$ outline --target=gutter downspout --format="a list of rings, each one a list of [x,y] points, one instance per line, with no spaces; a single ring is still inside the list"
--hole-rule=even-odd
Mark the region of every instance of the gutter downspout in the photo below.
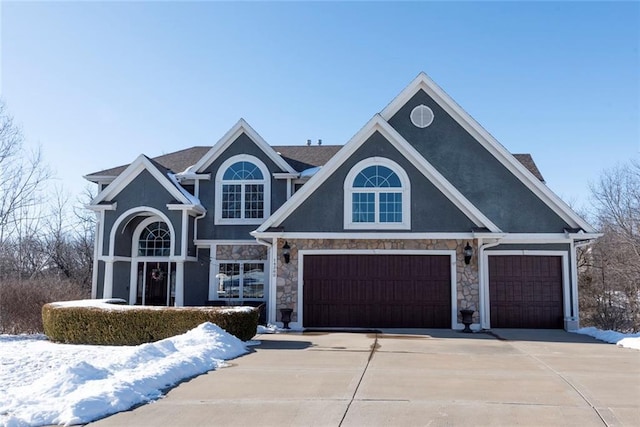
[[[481,313],[480,320],[480,329],[490,329],[490,320],[488,315],[490,308],[488,285],[488,272],[485,272],[484,253],[485,250],[499,245],[501,244],[501,238],[497,238],[497,242],[482,244],[482,238],[478,238],[478,272],[480,285],[479,286],[480,312]]]

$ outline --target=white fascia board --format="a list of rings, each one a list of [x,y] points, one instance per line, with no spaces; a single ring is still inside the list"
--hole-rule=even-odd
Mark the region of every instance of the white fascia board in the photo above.
[[[485,227],[494,232],[500,232],[499,228],[485,216],[449,182],[396,131],[378,113],[359,131],[298,191],[255,231],[262,232],[273,226],[278,226],[311,194],[332,174],[370,137],[376,132],[379,132],[396,148],[457,207],[476,225],[480,227]]]
[[[384,232],[289,232],[262,232],[254,231],[249,233],[256,238],[278,238],[301,239],[319,239],[376,240],[392,239],[397,240],[449,240],[474,239],[473,233],[469,232],[447,233],[442,233]]]
[[[109,175],[99,176],[92,176],[87,175],[83,176],[83,178],[88,181],[98,184],[107,184],[113,181],[116,177],[116,176]]]
[[[274,173],[271,175],[275,178],[273,179],[296,179],[301,175],[298,173]]]
[[[179,201],[188,205],[192,204],[190,200],[170,181],[169,177],[165,175],[152,164],[146,156],[141,155],[132,163],[110,184],[92,200],[91,205],[96,205],[103,201],[109,200],[118,194],[145,169],[173,196]]]
[[[214,244],[223,245],[253,245],[257,244],[255,240],[232,240],[200,239],[195,239],[194,244],[198,246],[205,246]]]
[[[422,71],[393,101],[384,108],[380,114],[387,121],[421,89],[431,97],[504,166],[561,218],[570,225],[581,228],[590,233],[595,232],[592,226],[577,215],[568,205],[527,169],[500,143],[458,104],[441,88]]]
[[[200,205],[190,204],[191,205],[175,204],[167,204],[166,206],[168,210],[177,211],[181,210],[186,211],[189,213],[192,213],[201,214],[206,212],[206,209]]]
[[[421,155],[414,147],[380,116],[378,124],[383,130],[381,133],[419,170],[459,209],[478,226],[487,228],[493,232],[500,232],[501,230],[461,193]]]
[[[210,173],[202,174],[190,172],[186,172],[188,173],[181,173],[175,174],[178,179],[181,180],[210,180],[211,176],[211,174]]]
[[[290,173],[296,173],[296,171],[280,156],[273,149],[242,117],[221,139],[217,141],[214,145],[191,169],[197,173],[201,172],[209,166],[225,149],[243,133],[244,133],[277,165],[282,169]]]
[[[111,204],[101,204],[95,205],[93,204],[85,205],[85,208],[90,210],[99,212],[100,211],[112,211],[116,210],[117,206],[117,202],[115,202]]]

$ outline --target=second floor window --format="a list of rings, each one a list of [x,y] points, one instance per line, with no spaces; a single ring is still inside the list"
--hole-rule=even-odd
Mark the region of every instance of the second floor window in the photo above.
[[[268,187],[269,177],[265,167],[257,159],[242,155],[231,159],[223,164],[218,174],[218,190],[219,194],[216,212],[216,223],[261,223],[269,213]]]
[[[389,159],[376,157],[362,160],[352,168],[345,181],[345,229],[406,229],[410,228],[410,202],[409,179],[401,167]]]

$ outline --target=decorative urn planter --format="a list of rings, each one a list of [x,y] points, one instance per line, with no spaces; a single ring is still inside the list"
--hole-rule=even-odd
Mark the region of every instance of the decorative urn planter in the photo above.
[[[290,329],[289,326],[290,321],[291,323],[291,317],[293,310],[294,309],[288,308],[282,308],[281,310],[280,308],[281,316],[281,320],[283,324],[283,329]]]
[[[465,309],[461,309],[460,312],[462,316],[462,322],[465,327],[464,328],[461,332],[469,333],[473,332],[470,326],[473,322],[472,318],[474,311],[475,310]]]

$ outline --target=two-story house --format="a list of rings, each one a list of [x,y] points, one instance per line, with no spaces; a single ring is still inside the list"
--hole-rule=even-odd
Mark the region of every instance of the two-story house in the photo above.
[[[265,304],[268,322],[280,321],[280,308],[292,308],[294,327],[361,327],[460,328],[459,309],[474,309],[474,327],[557,328],[575,329],[578,324],[578,293],[575,249],[599,235],[546,186],[530,155],[512,155],[427,76],[422,72],[393,100],[342,146],[271,146],[242,119],[212,146],[190,148],[151,159],[142,155],[128,165],[89,174],[85,178],[99,185],[99,192],[89,207],[97,213],[97,224],[93,286],[93,298],[121,297],[133,304],[158,305]]]

